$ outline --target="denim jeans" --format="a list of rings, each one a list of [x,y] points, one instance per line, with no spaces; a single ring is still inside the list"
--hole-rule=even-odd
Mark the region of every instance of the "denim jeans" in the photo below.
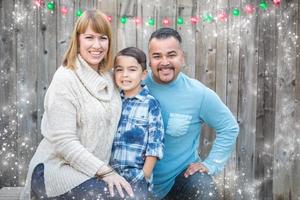
[[[184,176],[185,169],[183,172],[176,177],[175,182],[169,193],[162,199],[167,200],[189,200],[187,199],[194,200],[216,200],[220,199],[218,193],[217,188],[211,176],[207,174],[200,173],[196,173],[193,175],[186,178]]]
[[[44,164],[40,164],[35,167],[32,175],[31,188],[31,199],[38,199],[61,200],[90,200],[103,200],[107,199],[111,200],[120,199],[125,199],[120,197],[116,189],[115,190],[115,196],[111,197],[108,190],[107,185],[105,182],[94,177],[88,180],[77,186],[70,191],[56,197],[47,197],[45,188],[44,177]],[[126,197],[126,199],[136,199],[138,200],[143,199],[147,199],[148,191],[148,184],[144,178],[143,180],[131,185],[134,192],[134,198]],[[124,194],[126,193],[123,189]]]

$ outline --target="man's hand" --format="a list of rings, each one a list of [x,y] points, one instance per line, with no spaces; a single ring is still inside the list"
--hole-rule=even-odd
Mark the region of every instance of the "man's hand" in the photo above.
[[[208,169],[203,163],[197,162],[198,163],[193,163],[189,165],[188,169],[185,171],[184,175],[186,178],[196,173],[197,172],[204,173],[208,173]]]
[[[121,197],[122,198],[126,197],[125,196],[123,192],[123,189],[127,192],[130,197],[132,197],[134,196],[133,191],[131,186],[123,177],[116,173],[112,173],[112,174],[106,176],[101,179],[106,182],[108,184],[108,188],[110,193],[113,198],[114,196],[114,188],[115,186],[117,190]]]

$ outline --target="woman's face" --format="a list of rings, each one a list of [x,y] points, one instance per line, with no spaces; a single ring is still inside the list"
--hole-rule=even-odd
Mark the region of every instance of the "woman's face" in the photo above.
[[[108,36],[98,33],[94,32],[89,26],[84,33],[80,34],[79,37],[79,52],[81,56],[94,70],[99,71],[98,67],[100,62],[104,59],[107,54],[109,46],[109,40]]]

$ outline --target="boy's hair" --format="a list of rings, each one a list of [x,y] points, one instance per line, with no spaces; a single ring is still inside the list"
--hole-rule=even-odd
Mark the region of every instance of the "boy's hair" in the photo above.
[[[179,43],[180,44],[182,43],[182,39],[180,35],[175,29],[169,28],[161,28],[157,30],[152,33],[150,37],[149,42],[150,44],[150,41],[154,38],[160,39],[164,39],[172,37],[174,37]]]
[[[147,66],[146,61],[147,63],[146,55],[143,51],[138,48],[134,47],[127,47],[118,52],[115,58],[114,64],[115,63],[116,65],[116,61],[119,55],[120,56],[129,56],[135,58],[137,61],[141,66],[143,71],[147,69]]]
[[[84,11],[82,15],[78,18],[73,29],[71,36],[69,45],[63,59],[63,65],[71,69],[75,69],[75,64],[78,52],[79,52],[79,35],[85,32],[89,25],[93,31],[97,33],[103,34],[107,36],[109,41],[109,45],[107,54],[104,58],[99,64],[99,67],[102,72],[109,71],[112,67],[112,53],[113,55],[112,48],[112,34],[110,22],[108,20],[106,15],[99,10],[88,10]]]

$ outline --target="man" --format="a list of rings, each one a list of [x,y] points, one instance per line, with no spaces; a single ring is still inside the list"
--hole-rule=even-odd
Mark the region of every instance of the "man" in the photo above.
[[[239,129],[238,125],[234,117],[230,111],[220,99],[215,92],[211,90],[198,81],[190,78],[181,72],[181,67],[185,65],[184,54],[181,46],[182,38],[176,30],[169,28],[161,28],[154,32],[149,39],[149,58],[152,71],[145,81],[152,95],[160,102],[162,110],[162,114],[165,126],[165,147],[163,159],[159,160],[156,165],[154,171],[153,182],[154,186],[153,191],[156,198],[163,199],[218,199],[217,189],[211,176],[222,170],[226,161],[229,157],[235,144]],[[201,160],[198,153],[199,139],[201,135],[201,127],[202,123],[206,123],[216,131],[216,138],[209,155],[205,160]]]

